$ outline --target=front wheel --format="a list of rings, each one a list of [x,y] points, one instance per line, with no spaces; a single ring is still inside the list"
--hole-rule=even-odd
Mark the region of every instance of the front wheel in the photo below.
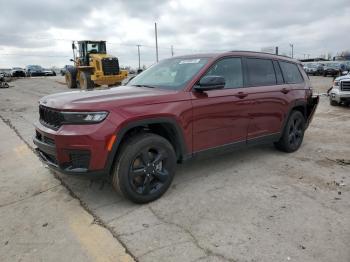
[[[303,140],[305,128],[305,119],[302,113],[298,111],[292,111],[292,112],[284,129],[282,136],[279,141],[275,143],[276,148],[285,152],[294,152],[299,149],[300,146]]]
[[[338,106],[339,104],[337,101],[330,99],[330,105],[333,106]]]
[[[81,71],[79,77],[79,85],[81,89],[89,90],[94,88],[94,84],[92,80],[91,79],[91,73],[88,71]]]
[[[146,203],[157,199],[165,193],[169,187],[174,177],[176,165],[176,155],[172,146],[169,141],[159,135],[147,133],[143,133],[130,138],[123,143],[121,150],[113,168],[112,177],[112,185],[117,191],[130,200],[136,203]]]

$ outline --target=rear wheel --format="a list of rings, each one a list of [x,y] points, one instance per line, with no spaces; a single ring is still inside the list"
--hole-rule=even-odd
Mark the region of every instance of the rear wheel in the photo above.
[[[169,141],[162,137],[155,134],[144,133],[135,136],[127,140],[123,145],[114,167],[112,175],[112,185],[117,191],[130,200],[136,203],[146,203],[154,200],[162,196],[168,189],[174,177],[176,165],[176,156],[173,148]]]
[[[285,152],[293,152],[299,149],[300,146],[303,140],[305,125],[305,119],[301,112],[297,111],[292,111],[289,118],[284,130],[282,136],[279,141],[275,143],[276,148]]]
[[[79,81],[79,85],[81,89],[87,89],[85,90],[93,89],[94,85],[93,81],[91,79],[91,73],[88,71],[82,71],[81,73],[80,71]]]
[[[65,77],[66,83],[69,89],[77,88],[77,78],[76,80],[77,74],[77,69],[75,68],[68,68],[65,73]]]

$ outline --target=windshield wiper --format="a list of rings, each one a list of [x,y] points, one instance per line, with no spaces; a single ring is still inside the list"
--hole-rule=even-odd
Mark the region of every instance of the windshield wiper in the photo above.
[[[133,85],[131,86],[142,87],[151,88],[155,88],[155,86],[148,85],[144,85],[136,84],[137,85]]]

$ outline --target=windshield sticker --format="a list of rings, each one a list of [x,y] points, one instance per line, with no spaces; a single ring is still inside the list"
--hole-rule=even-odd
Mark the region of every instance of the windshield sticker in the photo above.
[[[183,60],[178,63],[180,64],[188,64],[199,63],[200,61],[200,59],[192,59],[188,60]]]

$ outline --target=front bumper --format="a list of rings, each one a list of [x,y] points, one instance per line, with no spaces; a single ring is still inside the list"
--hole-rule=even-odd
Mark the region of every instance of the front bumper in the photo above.
[[[350,91],[343,91],[338,88],[333,87],[329,93],[330,99],[339,103],[342,102],[346,101],[350,101]]]
[[[115,132],[115,127],[108,121],[106,120],[98,124],[88,125],[63,125],[57,130],[53,130],[43,125],[39,121],[35,125],[36,133],[33,139],[33,143],[37,146],[36,150],[42,161],[51,168],[62,173],[72,175],[79,175],[100,176],[109,174],[111,167],[113,158],[107,148],[108,141]]]

